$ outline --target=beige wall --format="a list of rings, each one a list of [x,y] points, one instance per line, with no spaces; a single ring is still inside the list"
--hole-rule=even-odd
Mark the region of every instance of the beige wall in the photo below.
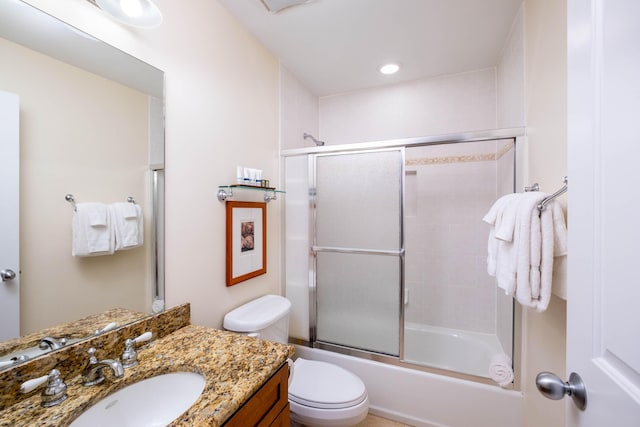
[[[529,152],[528,168],[530,180],[539,182],[542,191],[552,192],[562,187],[562,178],[567,172],[567,123],[566,98],[566,0],[525,0],[525,32],[526,118]],[[565,372],[566,320],[566,301],[554,296],[547,311],[542,315],[531,312],[526,313],[525,323],[527,327],[523,339],[527,349],[525,356],[526,369],[523,384],[525,395],[525,427],[545,425],[565,426],[565,401],[552,401],[545,398],[536,390],[535,377],[539,371],[552,371],[563,377]],[[563,294],[559,289],[564,281],[564,265],[555,265],[554,283],[555,293]]]
[[[280,201],[269,203],[267,211],[267,274],[229,288],[225,287],[225,206],[216,199],[217,186],[234,182],[236,165],[260,168],[272,183],[278,183],[278,61],[239,25],[217,2],[208,0],[192,0],[186,8],[183,3],[170,0],[156,0],[164,15],[163,25],[153,30],[137,30],[115,23],[88,2],[69,0],[54,2],[43,0],[28,0],[31,4],[165,71],[166,77],[166,298],[167,307],[190,301],[193,323],[220,327],[224,312],[261,294],[280,292]]]
[[[138,311],[148,311],[150,307],[150,270],[148,266],[148,246],[107,256],[78,258],[71,257],[71,232],[72,206],[65,201],[64,195],[72,192],[78,202],[125,202],[130,195],[141,205],[146,218],[147,237],[149,233],[149,212],[147,208],[148,98],[143,94],[0,38],[0,55],[7,66],[0,67],[0,89],[18,94],[20,98],[20,183],[21,333],[25,334],[111,308],[122,307]]]

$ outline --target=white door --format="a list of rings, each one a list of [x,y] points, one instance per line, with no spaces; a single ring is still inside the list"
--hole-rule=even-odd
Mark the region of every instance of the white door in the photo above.
[[[582,377],[587,391],[587,406],[585,412],[568,403],[568,425],[573,427],[640,426],[640,117],[640,0],[568,0],[568,79],[569,161],[568,221],[570,240],[568,263],[568,289],[567,372],[576,372]]]
[[[20,299],[19,284],[19,97],[15,94],[0,91],[0,236],[0,341],[18,337],[20,333],[19,328]]]

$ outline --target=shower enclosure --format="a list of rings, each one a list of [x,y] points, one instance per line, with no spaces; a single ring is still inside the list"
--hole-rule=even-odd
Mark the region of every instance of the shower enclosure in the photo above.
[[[513,340],[513,301],[496,288],[493,278],[486,273],[488,227],[481,219],[497,198],[514,190],[515,164],[515,139],[492,135],[479,138],[463,138],[440,140],[417,139],[294,150],[284,153],[286,195],[285,208],[285,260],[286,294],[293,302],[290,337],[317,347],[419,369],[438,369],[486,380],[492,356],[503,353],[512,358]]]

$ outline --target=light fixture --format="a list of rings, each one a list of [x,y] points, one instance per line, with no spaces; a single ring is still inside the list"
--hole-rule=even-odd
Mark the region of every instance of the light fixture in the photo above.
[[[307,3],[312,0],[261,0],[266,9],[272,13],[276,13],[290,7]]]
[[[379,71],[383,74],[388,75],[394,74],[395,73],[399,70],[400,66],[398,64],[394,63],[389,63],[380,67]]]
[[[119,22],[132,26],[140,28],[154,28],[159,26],[163,20],[162,14],[158,7],[150,0],[88,0],[110,15]]]

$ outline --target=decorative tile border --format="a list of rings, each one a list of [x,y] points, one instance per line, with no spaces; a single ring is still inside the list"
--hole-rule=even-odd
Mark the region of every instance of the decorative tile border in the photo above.
[[[503,147],[502,149],[495,153],[491,153],[470,155],[449,156],[437,157],[428,157],[406,160],[405,165],[408,166],[420,166],[440,164],[462,163],[471,162],[497,161],[514,147],[514,143],[512,142]]]

